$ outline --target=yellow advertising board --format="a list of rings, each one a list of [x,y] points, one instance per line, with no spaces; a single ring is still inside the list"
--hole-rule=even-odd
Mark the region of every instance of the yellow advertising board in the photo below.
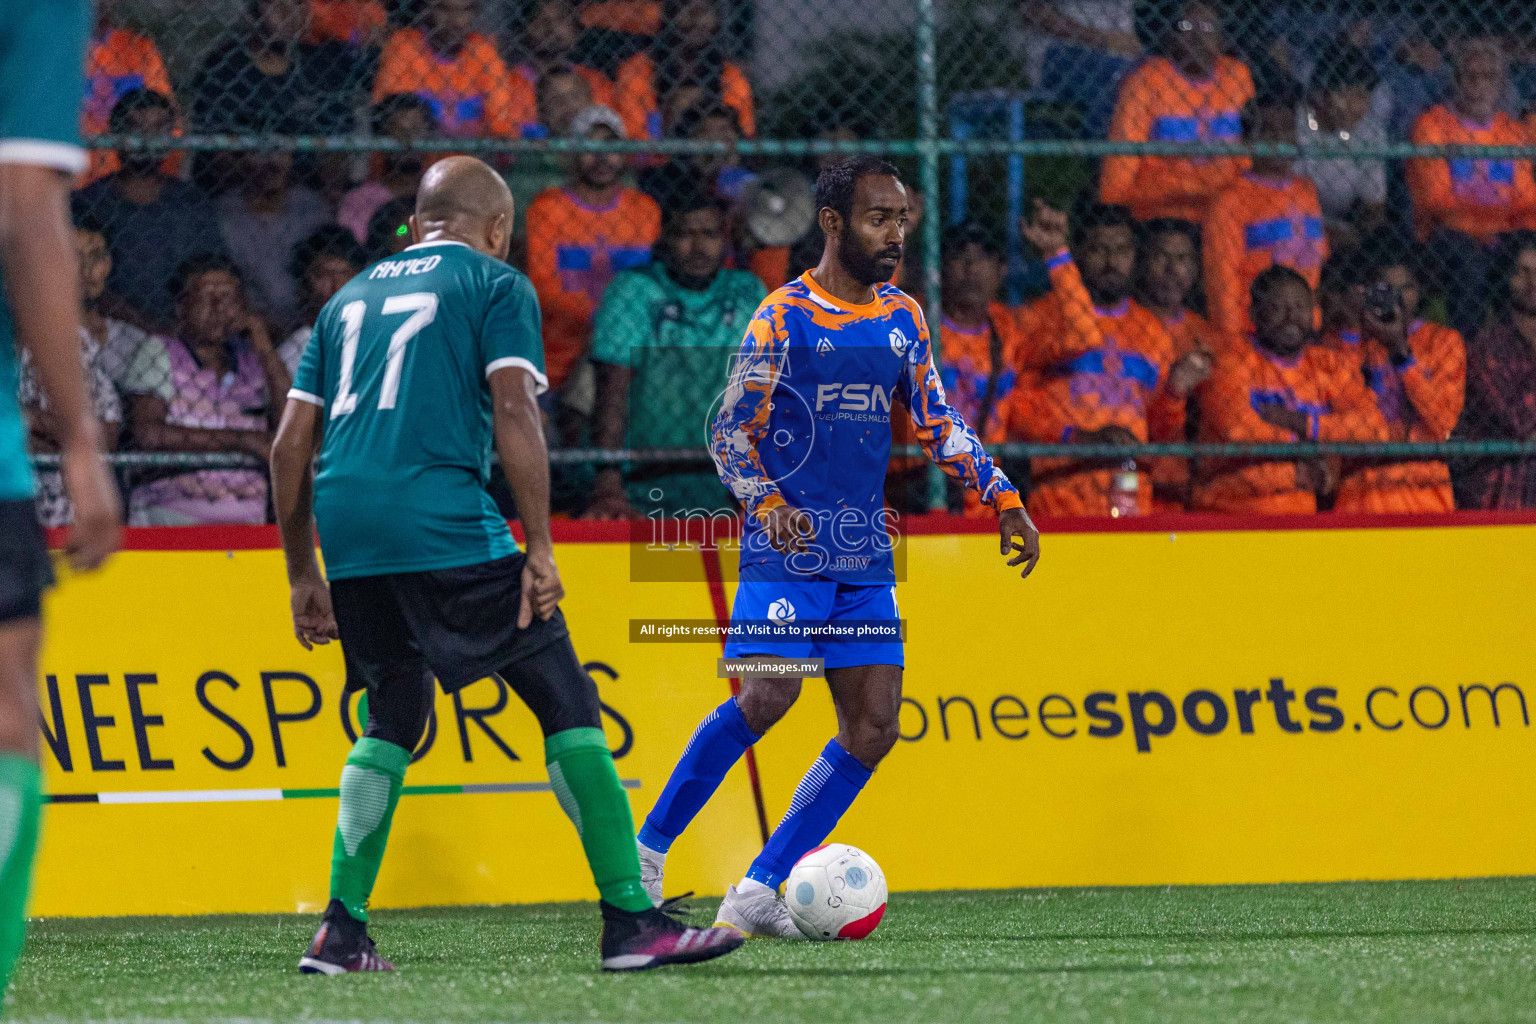
[[[344,718],[342,657],[335,645],[306,652],[291,635],[281,553],[273,550],[124,552],[101,574],[67,580],[49,601],[41,693],[46,809],[32,912],[39,915],[156,914],[320,909],[325,905],[340,769],[352,742]],[[540,731],[531,713],[493,680],[481,680],[451,698],[439,694],[432,724],[408,776],[374,899],[379,906],[539,901],[596,898],[577,836],[548,787]],[[599,687],[608,735],[638,812],[649,806],[700,718],[729,695],[728,683],[714,678],[718,646],[628,645],[628,619],[643,616],[714,617],[700,559],[695,583],[629,584],[625,544],[568,544],[557,552],[570,593],[563,605],[580,655]],[[678,884],[708,891],[756,854],[759,830],[744,768],[737,768],[698,823],[712,841],[680,849],[674,861]]]
[[[1529,591],[1536,574],[1536,526],[1048,534],[1040,567],[1027,583],[1002,566],[992,534],[912,536],[899,596],[908,636],[902,738],[834,835],[869,850],[898,889],[1442,877],[1536,873],[1536,620]],[[41,690],[47,809],[33,913],[51,915],[315,910],[324,905],[337,780],[350,740],[338,650],[306,652],[291,639],[280,555],[274,550],[127,551],[100,575],[70,579],[51,597]],[[380,906],[584,899],[594,895],[575,834],[548,790],[537,723],[493,679],[439,702],[402,800],[374,900]],[[600,687],[609,737],[639,820],[701,717],[728,695],[715,643],[629,643],[630,619],[714,619],[704,552],[695,579],[632,584],[626,543],[559,544],[575,647]],[[717,893],[742,874],[759,844],[757,808],[740,764],[669,858],[669,889]],[[824,686],[808,680],[800,704],[756,749],[768,821],[783,813],[795,784],[835,728]]]

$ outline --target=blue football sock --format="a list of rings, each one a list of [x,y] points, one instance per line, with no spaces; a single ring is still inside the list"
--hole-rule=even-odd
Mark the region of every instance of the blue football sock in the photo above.
[[[661,853],[666,853],[676,838],[684,830],[714,793],[730,769],[760,737],[750,729],[734,697],[713,711],[703,720],[690,740],[659,798],[647,816],[637,838],[642,845]]]
[[[824,841],[871,777],[873,773],[834,740],[830,741],[795,790],[788,811],[747,873],[747,878],[777,889],[801,857]]]

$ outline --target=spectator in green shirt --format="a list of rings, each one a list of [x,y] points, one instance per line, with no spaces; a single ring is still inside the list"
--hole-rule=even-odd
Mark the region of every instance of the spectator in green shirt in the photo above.
[[[595,319],[590,351],[597,373],[595,444],[605,448],[706,450],[710,420],[747,326],[767,291],[750,271],[723,268],[728,223],[725,212],[700,183],[675,191],[665,209],[657,262],[619,273],[605,291]],[[616,519],[657,513],[680,515],[692,510],[733,510],[737,505],[719,480],[707,454],[694,463],[636,463],[599,472],[586,518]]]

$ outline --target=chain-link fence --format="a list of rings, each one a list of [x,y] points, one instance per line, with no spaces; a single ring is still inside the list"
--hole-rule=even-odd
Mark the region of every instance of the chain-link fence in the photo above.
[[[1129,0],[383,0],[101,0],[81,121],[94,159],[74,198],[93,386],[135,523],[266,521],[264,449],[318,307],[357,270],[410,244],[405,223],[422,170],[443,153],[474,152],[503,170],[518,205],[512,261],[532,278],[542,303],[557,507],[566,514],[606,516],[731,506],[707,458],[707,427],[732,355],[759,300],[821,259],[811,186],[819,169],[854,152],[886,155],[910,186],[911,224],[897,283],[925,304],[947,394],[1043,514],[1121,515],[1180,509],[1230,512],[1415,511],[1536,506],[1536,137],[1536,8],[1506,0],[1321,0],[1250,4]],[[901,511],[977,507],[925,463],[898,406],[888,498]],[[49,470],[47,417],[24,379],[49,521],[68,516]]]

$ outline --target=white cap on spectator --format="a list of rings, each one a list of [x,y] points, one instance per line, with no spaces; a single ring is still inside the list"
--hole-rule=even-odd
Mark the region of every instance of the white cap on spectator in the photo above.
[[[618,113],[606,105],[594,104],[580,111],[572,120],[570,130],[570,138],[585,138],[593,128],[600,126],[608,127],[621,139],[627,138],[624,123]]]

